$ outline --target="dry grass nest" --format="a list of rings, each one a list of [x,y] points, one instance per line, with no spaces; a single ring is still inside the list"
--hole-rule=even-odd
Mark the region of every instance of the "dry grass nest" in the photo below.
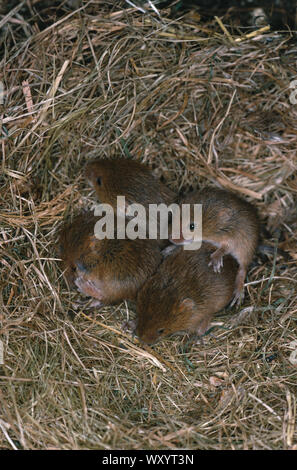
[[[177,20],[142,13],[132,8],[107,10],[98,2],[89,2],[77,11],[62,18],[41,32],[26,21],[14,31],[7,22],[6,38],[2,36],[1,82],[4,88],[4,103],[1,107],[1,287],[0,336],[4,352],[4,362],[0,367],[0,448],[56,449],[297,449],[296,404],[296,306],[297,260],[296,172],[297,105],[293,103],[290,82],[296,78],[296,46],[289,33],[261,31],[252,37],[228,35],[217,20],[208,25]],[[135,317],[133,308],[125,303],[97,311],[76,308],[79,293],[67,289],[56,249],[58,232],[64,220],[94,203],[95,197],[83,176],[82,169],[86,161],[97,156],[131,158],[147,163],[168,186],[177,192],[208,185],[230,189],[258,206],[262,224],[262,244],[270,245],[271,251],[258,253],[247,277],[245,300],[241,307],[225,310],[215,317],[210,334],[205,336],[203,344],[190,344],[186,335],[169,337],[152,348],[144,348],[121,330],[122,321]],[[11,40],[9,49],[4,46],[8,36]]]

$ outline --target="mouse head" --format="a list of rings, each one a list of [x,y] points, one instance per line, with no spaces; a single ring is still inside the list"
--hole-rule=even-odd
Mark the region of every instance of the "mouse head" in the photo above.
[[[85,176],[94,188],[98,195],[105,192],[110,188],[118,194],[122,194],[118,191],[124,191],[123,196],[128,191],[131,185],[142,190],[147,185],[152,184],[152,181],[156,180],[149,168],[137,161],[130,159],[123,159],[98,159],[88,162],[85,167]]]
[[[187,203],[185,204],[180,204],[179,209],[179,213],[173,215],[171,224],[169,232],[169,240],[173,243],[177,245],[184,245],[189,244],[198,239],[197,237],[201,237],[202,221],[202,217],[201,212],[200,205],[196,205],[192,203]]]
[[[183,230],[181,226],[178,236],[179,237],[172,236],[172,234],[169,238],[169,241],[174,244],[177,245],[184,245],[192,243],[194,239],[194,232],[197,227],[197,226],[194,221],[190,221],[184,229]]]
[[[159,302],[150,302],[151,297],[145,290],[138,295],[137,304],[137,319],[136,334],[139,338],[139,340],[147,344],[152,344],[164,337],[177,332],[186,330],[190,328],[196,309],[195,302],[189,298],[185,298],[181,300],[172,300],[171,296],[159,298]]]
[[[88,180],[96,192],[100,202],[112,205],[114,209],[117,208],[117,196],[125,196],[126,209],[130,204],[137,203],[145,205],[152,203],[161,203],[168,199],[173,199],[171,190],[162,185],[158,179],[147,166],[132,159],[100,159],[88,162],[85,168],[85,175]]]
[[[85,175],[87,179],[91,185],[94,189],[101,203],[109,203],[111,202],[107,196],[113,189],[113,182],[116,178],[115,171],[116,173],[116,168],[115,164],[111,161],[107,160],[94,160],[87,163],[85,169]]]

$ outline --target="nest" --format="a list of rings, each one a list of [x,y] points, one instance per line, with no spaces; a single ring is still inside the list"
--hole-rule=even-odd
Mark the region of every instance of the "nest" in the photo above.
[[[100,1],[86,3],[40,31],[35,23],[23,20],[12,29],[14,15],[1,20],[6,32],[2,39],[1,77],[4,99],[1,124],[2,169],[1,184],[1,339],[4,352],[4,362],[0,367],[0,449],[297,449],[296,411],[296,297],[297,269],[296,165],[297,107],[293,81],[296,77],[296,46],[289,33],[270,32],[266,25],[250,34],[233,34],[219,18],[205,24],[187,22],[183,17],[175,20],[152,13],[147,15],[134,8],[107,8]],[[246,295],[242,307],[219,312],[202,344],[190,344],[186,335],[169,337],[152,348],[143,348],[121,329],[122,322],[136,316],[133,307],[125,303],[97,311],[77,308],[78,293],[67,289],[56,249],[57,234],[64,220],[95,202],[95,196],[84,180],[82,169],[86,161],[97,156],[131,158],[147,163],[170,188],[177,192],[212,185],[229,189],[257,205],[262,223],[262,243],[266,248],[257,254],[246,281]]]

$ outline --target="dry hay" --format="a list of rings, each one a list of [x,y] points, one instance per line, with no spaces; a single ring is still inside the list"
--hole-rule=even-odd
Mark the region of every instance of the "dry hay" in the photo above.
[[[296,46],[290,35],[267,31],[236,42],[226,34],[215,19],[210,25],[186,26],[182,19],[174,21],[140,13],[132,9],[106,11],[98,0],[39,32],[30,22],[20,23],[18,29],[7,28],[10,47],[5,49],[0,68],[6,93],[2,119],[1,234],[1,339],[4,345],[4,365],[0,366],[0,448],[51,449],[289,449],[297,447],[296,412],[296,366],[289,361],[295,355],[292,343],[296,338],[296,238],[297,234],[296,203],[297,182],[296,165],[297,106],[290,102],[290,83],[296,76]],[[241,308],[221,312],[212,324],[213,328],[202,344],[189,345],[186,336],[174,336],[149,349],[140,346],[121,330],[121,323],[136,314],[127,304],[100,310],[74,310],[79,294],[67,290],[55,249],[57,234],[63,220],[84,207],[91,206],[95,199],[81,172],[84,162],[93,156],[134,158],[150,164],[167,184],[176,191],[198,186],[219,185],[233,190],[257,205],[263,224],[263,242],[273,247],[272,253],[258,255],[248,274],[246,298]],[[28,38],[21,38],[24,29]]]

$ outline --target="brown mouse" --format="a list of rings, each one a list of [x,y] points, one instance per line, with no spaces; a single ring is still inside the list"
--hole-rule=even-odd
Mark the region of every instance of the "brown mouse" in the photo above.
[[[202,204],[202,240],[213,244],[217,249],[212,253],[210,263],[215,271],[219,273],[223,265],[223,258],[226,254],[230,254],[239,262],[239,269],[237,275],[232,305],[236,302],[240,302],[246,275],[248,267],[251,262],[258,244],[259,228],[259,222],[256,209],[249,203],[243,200],[236,195],[228,191],[214,188],[205,188],[203,190],[191,193],[180,199],[178,204]],[[179,238],[168,237],[173,244],[187,244],[193,242],[193,232],[195,228],[192,206],[191,211],[190,223],[186,234],[181,229]]]
[[[140,340],[148,344],[152,344],[161,338],[179,331],[186,331],[200,335],[205,333],[214,314],[225,307],[232,299],[238,267],[237,261],[230,255],[225,256],[224,265],[219,274],[208,267],[212,253],[216,250],[213,246],[207,243],[202,243],[201,248],[194,251],[188,251],[179,246],[166,257],[156,273],[147,281],[140,290],[137,297],[137,308],[136,333]]]
[[[162,259],[160,248],[155,240],[104,239],[100,240],[94,235],[94,227],[99,218],[94,216],[90,211],[76,217],[71,224],[64,226],[61,233],[59,242],[65,277],[71,286],[76,285],[79,291],[98,300],[97,305],[108,305],[118,303],[125,299],[134,300],[138,290],[142,285],[156,270]]]
[[[149,205],[152,204],[158,205],[162,203],[168,206],[176,199],[175,193],[163,184],[152,172],[148,166],[134,160],[128,159],[97,159],[87,163],[85,169],[85,174],[87,179],[94,189],[100,202],[111,205],[116,212],[117,208],[117,196],[125,196],[125,210],[127,210],[128,206],[135,203],[141,204],[145,208],[146,212],[145,224],[148,230],[148,225]],[[156,238],[168,238],[167,233],[168,225],[167,221],[162,229],[158,223],[158,232],[156,232]],[[161,230],[166,230],[165,236],[160,236]]]
[[[148,204],[157,204],[164,203],[168,205],[175,199],[175,194],[160,181],[152,172],[149,167],[137,161],[129,159],[97,159],[86,163],[85,172],[86,177],[93,187],[101,203],[107,203],[116,208],[118,195],[125,196],[127,204],[138,203],[148,206]]]

